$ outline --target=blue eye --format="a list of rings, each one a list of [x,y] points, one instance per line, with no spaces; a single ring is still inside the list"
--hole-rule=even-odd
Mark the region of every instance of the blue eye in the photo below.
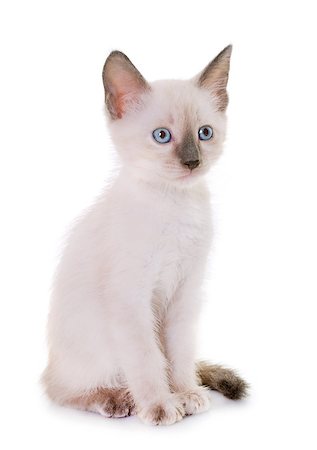
[[[168,143],[171,139],[171,134],[169,130],[165,128],[158,128],[154,130],[152,134],[154,139],[159,143],[164,144],[164,143]]]
[[[209,140],[212,138],[213,134],[213,129],[209,126],[205,125],[200,128],[198,132],[199,138],[201,140]]]

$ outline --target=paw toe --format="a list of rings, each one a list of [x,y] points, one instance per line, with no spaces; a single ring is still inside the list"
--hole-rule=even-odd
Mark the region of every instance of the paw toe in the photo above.
[[[186,414],[191,415],[199,413],[206,411],[210,408],[211,398],[211,394],[207,389],[199,387],[199,388],[185,392],[185,393],[181,394]]]
[[[175,396],[173,399],[173,401],[169,400],[152,405],[147,408],[143,408],[138,414],[141,419],[144,423],[155,425],[169,425],[179,421],[183,418],[185,414],[185,410],[182,404],[179,399]]]

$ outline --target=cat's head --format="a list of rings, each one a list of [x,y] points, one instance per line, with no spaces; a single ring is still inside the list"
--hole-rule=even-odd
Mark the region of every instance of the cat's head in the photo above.
[[[123,162],[137,177],[147,180],[169,183],[180,186],[189,185],[206,173],[220,154],[225,136],[226,121],[225,112],[228,103],[227,84],[232,46],[228,46],[214,59],[206,67],[201,73],[189,80],[165,80],[148,83],[125,54],[114,50],[106,60],[103,71],[103,80],[105,91],[105,100],[109,116],[109,124],[112,138]]]

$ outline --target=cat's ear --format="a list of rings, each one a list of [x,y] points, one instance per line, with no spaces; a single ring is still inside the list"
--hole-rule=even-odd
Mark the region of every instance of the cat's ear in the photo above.
[[[228,104],[227,86],[230,64],[230,59],[232,51],[232,45],[229,45],[220,52],[205,68],[199,75],[194,78],[198,86],[205,88],[210,91],[215,98],[218,106],[218,110],[225,111]]]
[[[102,74],[105,93],[105,102],[111,117],[114,119],[118,119],[122,117],[127,110],[140,104],[140,96],[146,91],[150,90],[150,86],[125,54],[119,51],[112,51],[105,62]]]

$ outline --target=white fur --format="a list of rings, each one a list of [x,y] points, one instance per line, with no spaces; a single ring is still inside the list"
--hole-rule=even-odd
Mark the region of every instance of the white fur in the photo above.
[[[134,398],[141,418],[146,422],[151,420],[148,409],[156,403],[168,405],[169,423],[179,420],[180,402],[177,392],[199,392],[204,395],[202,388],[198,388],[195,373],[195,325],[200,307],[200,289],[211,238],[209,195],[204,176],[219,155],[224,138],[226,120],[223,112],[217,111],[216,102],[207,90],[200,88],[191,81],[160,81],[151,84],[151,91],[142,95],[142,106],[128,111],[122,119],[110,121],[110,131],[121,161],[121,167],[117,177],[93,205],[78,221],[69,236],[55,277],[49,321],[49,363],[44,375],[44,380],[49,397],[61,403],[99,387],[128,387]],[[191,173],[174,157],[173,148],[181,139],[188,124],[195,134],[202,125],[210,124],[214,130],[213,140],[201,143],[203,165]],[[152,131],[161,126],[173,130],[174,142],[162,145],[153,140]],[[191,395],[190,413],[196,409]],[[162,338],[163,352],[158,341],[158,334]],[[207,409],[204,401],[202,408]]]

